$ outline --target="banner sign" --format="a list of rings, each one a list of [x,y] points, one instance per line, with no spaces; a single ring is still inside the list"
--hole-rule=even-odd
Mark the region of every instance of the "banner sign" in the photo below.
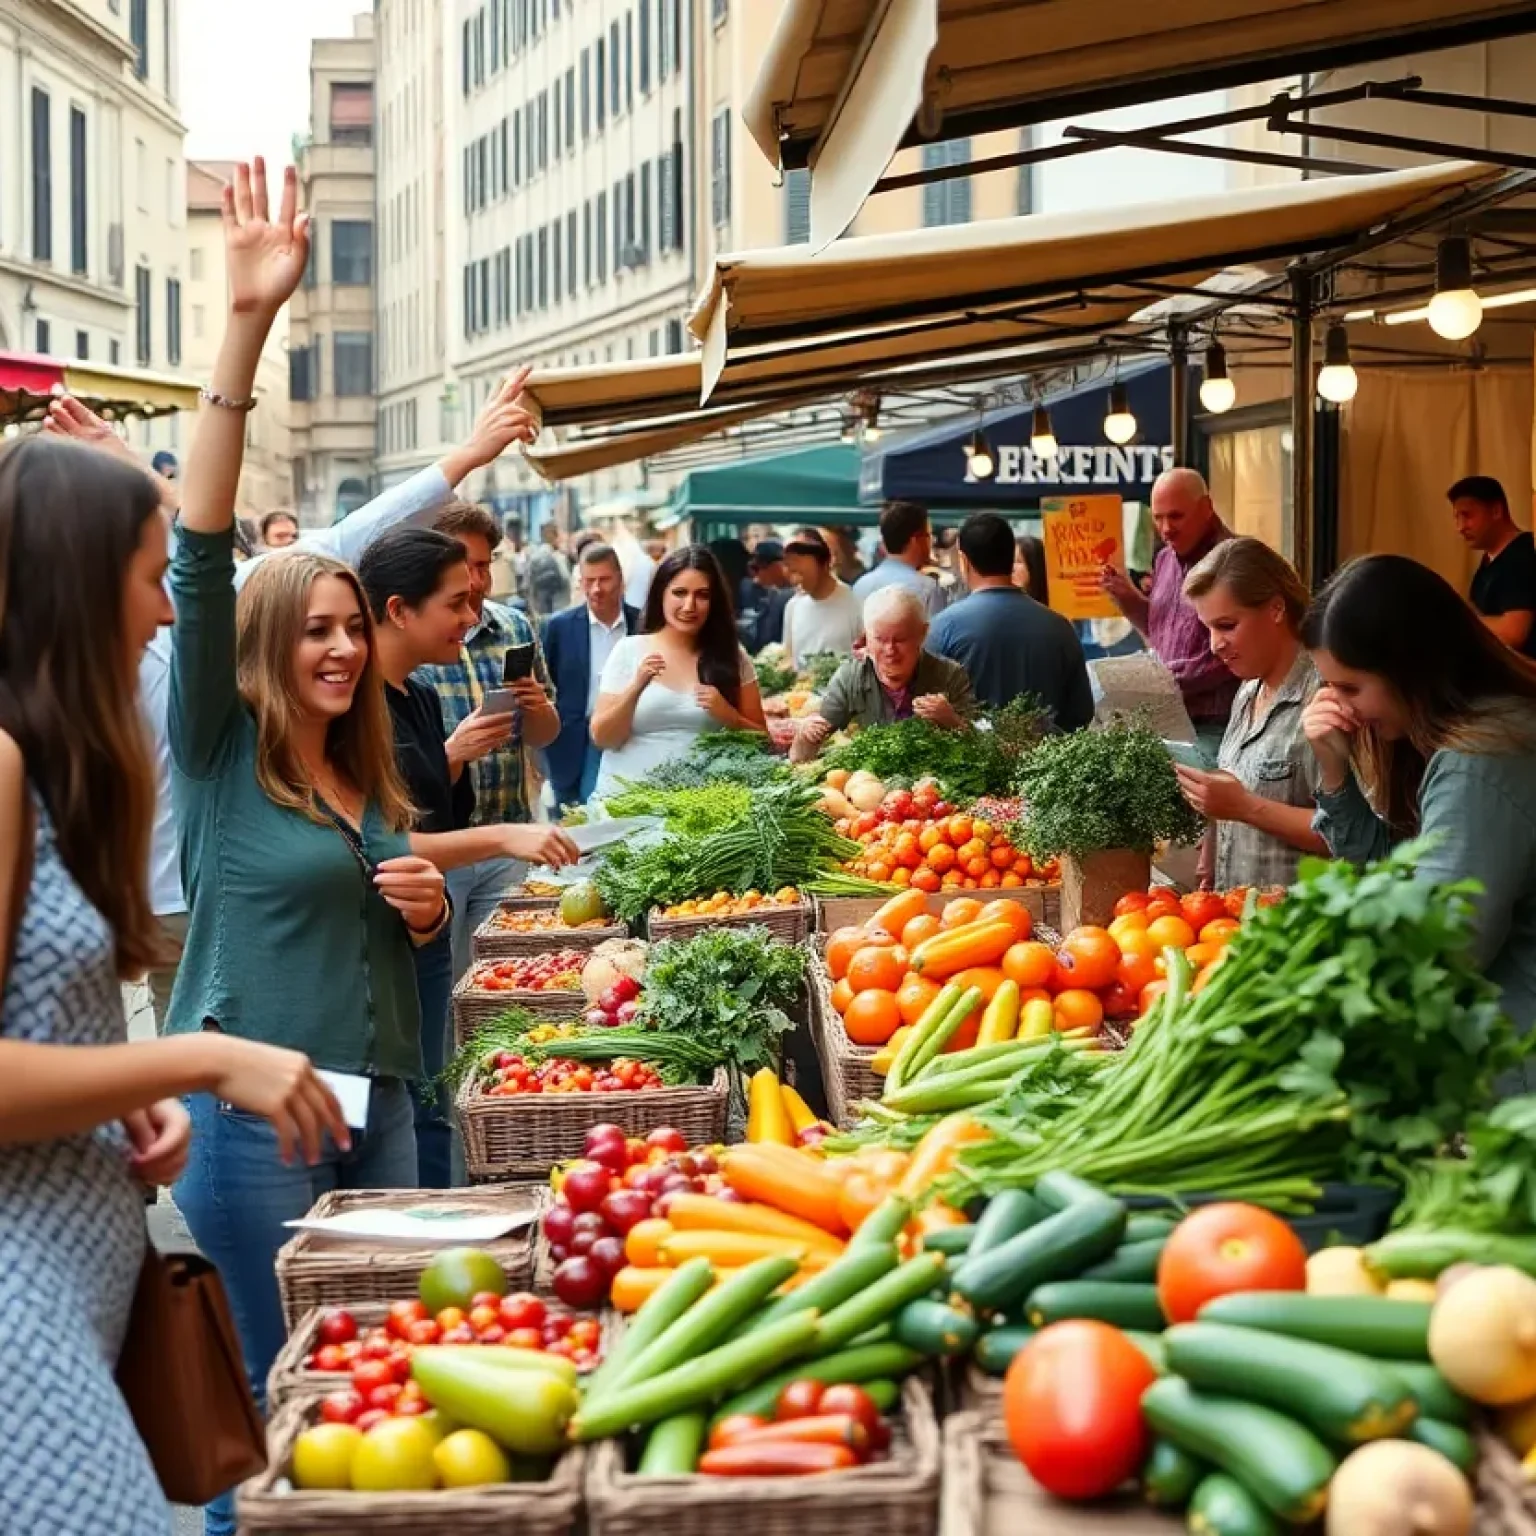
[[[1101,573],[1105,565],[1125,570],[1122,498],[1110,494],[1068,498],[1058,497],[1042,499],[1041,506],[1050,608],[1071,620],[1119,617],[1119,611],[1101,586]]]

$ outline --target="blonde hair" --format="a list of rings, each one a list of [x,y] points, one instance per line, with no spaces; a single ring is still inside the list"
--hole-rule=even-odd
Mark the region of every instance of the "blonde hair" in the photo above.
[[[240,693],[256,719],[256,778],[272,802],[318,821],[326,820],[291,742],[291,724],[300,707],[294,685],[293,656],[304,630],[312,588],[321,577],[332,576],[345,582],[358,600],[367,654],[349,710],[329,724],[326,757],[366,799],[375,803],[387,826],[399,832],[413,825],[415,814],[397,765],[393,733],[376,659],[374,628],[368,602],[355,573],[347,565],[325,556],[296,550],[265,557],[242,589],[238,604],[237,670]]]
[[[1207,596],[1219,586],[1224,587],[1239,605],[1252,609],[1262,608],[1277,598],[1283,602],[1288,628],[1297,635],[1311,600],[1308,590],[1288,560],[1257,538],[1241,536],[1219,542],[1192,570],[1184,581],[1183,596],[1193,599]]]

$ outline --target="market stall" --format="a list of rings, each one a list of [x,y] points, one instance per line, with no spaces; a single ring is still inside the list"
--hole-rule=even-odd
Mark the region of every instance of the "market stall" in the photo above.
[[[0,352],[0,426],[41,420],[52,397],[67,392],[107,420],[154,417],[179,411],[196,411],[198,386],[184,379],[145,371],[63,360],[42,355]]]

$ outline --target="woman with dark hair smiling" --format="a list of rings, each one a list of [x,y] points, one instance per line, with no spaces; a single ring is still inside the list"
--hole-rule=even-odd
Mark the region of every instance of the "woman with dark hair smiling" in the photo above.
[[[1383,856],[1396,841],[1420,834],[1433,841],[1419,861],[1420,877],[1438,882],[1474,879],[1479,882],[1477,955],[1489,976],[1503,988],[1505,1010],[1522,1029],[1536,1020],[1536,671],[1500,641],[1442,577],[1408,558],[1377,554],[1348,563],[1316,598],[1301,631],[1323,681],[1302,719],[1321,777],[1315,826],[1335,855],[1358,863]]]
[[[592,740],[604,753],[594,792],[598,798],[619,788],[621,781],[637,781],[660,763],[687,750],[694,739],[707,730],[725,728],[765,730],[764,714],[752,664],[736,638],[733,605],[718,561],[706,546],[695,544],[671,553],[655,572],[643,612],[640,633],[619,641],[605,666],[590,729]]]

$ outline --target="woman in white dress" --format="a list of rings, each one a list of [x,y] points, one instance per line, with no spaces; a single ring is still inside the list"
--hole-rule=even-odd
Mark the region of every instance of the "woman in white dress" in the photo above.
[[[594,792],[598,799],[642,778],[660,763],[685,753],[700,734],[722,728],[765,731],[764,714],[752,664],[736,638],[733,604],[718,563],[707,547],[695,543],[672,553],[659,565],[648,593],[639,633],[618,641],[604,668],[590,728],[592,740],[604,752]]]

